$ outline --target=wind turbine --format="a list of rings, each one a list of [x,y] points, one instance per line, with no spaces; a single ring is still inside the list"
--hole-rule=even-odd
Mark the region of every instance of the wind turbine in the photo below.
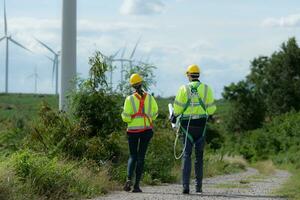
[[[137,40],[137,41],[131,54],[129,58],[130,71],[133,67],[132,64],[133,62],[133,58],[137,48],[138,44],[140,43],[141,37]]]
[[[39,78],[37,71],[37,67],[35,67],[34,72],[33,74],[28,77],[29,78],[34,78],[34,89],[35,87],[34,93],[37,94],[37,81]]]
[[[51,53],[53,54],[53,58],[49,58],[47,55],[46,57],[53,62],[52,75],[52,83],[54,79],[54,74],[55,76],[55,93],[57,96],[58,92],[58,78],[59,74],[58,71],[59,65],[59,61],[60,51],[56,52],[51,48],[47,45],[41,41],[35,38],[36,41],[44,47]]]
[[[4,0],[4,35],[1,39],[0,37],[0,43],[3,39],[4,40],[6,44],[6,48],[5,55],[6,53],[5,60],[5,93],[8,93],[8,89],[9,83],[8,84],[9,68],[9,43],[11,42],[20,47],[26,50],[27,51],[31,52],[31,50],[30,50],[15,40],[13,39],[11,35],[8,35],[7,15],[6,14],[6,1]]]
[[[124,82],[123,78],[124,80],[124,59],[123,61],[126,50],[126,45],[123,49],[121,56],[121,84],[123,84],[123,80]],[[122,87],[121,90],[122,92]]]
[[[121,49],[120,49],[113,54],[114,55],[108,56],[110,57],[105,56],[106,59],[110,69],[109,68],[110,72],[110,84],[109,82],[110,86],[110,90],[112,91],[113,83],[113,62],[116,60],[114,60],[115,58],[119,53]]]

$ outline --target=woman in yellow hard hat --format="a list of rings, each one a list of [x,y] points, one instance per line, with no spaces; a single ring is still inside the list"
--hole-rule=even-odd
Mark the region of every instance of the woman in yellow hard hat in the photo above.
[[[127,171],[127,180],[124,186],[124,191],[130,191],[133,184],[133,180],[132,179],[135,170],[135,177],[134,186],[132,192],[142,192],[139,185],[142,176],[144,164],[144,160],[146,153],[148,145],[153,135],[153,121],[157,118],[158,112],[158,107],[155,98],[143,90],[142,86],[143,78],[138,74],[132,74],[129,81],[131,86],[134,88],[135,92],[131,95],[127,97],[124,104],[124,108],[121,116],[124,122],[128,123],[127,132],[128,139],[130,158],[129,156]]]

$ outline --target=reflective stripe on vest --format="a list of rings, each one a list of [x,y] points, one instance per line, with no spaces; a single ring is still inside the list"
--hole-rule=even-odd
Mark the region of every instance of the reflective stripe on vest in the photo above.
[[[136,113],[138,112],[135,104],[133,95],[130,96],[130,100],[133,110],[133,112]]]
[[[130,126],[132,127],[128,127],[127,130],[143,130],[143,131],[148,129],[152,129],[152,126]]]
[[[203,103],[206,104],[207,95],[208,91],[208,87],[205,83],[204,85],[205,87],[204,88],[204,92]]]

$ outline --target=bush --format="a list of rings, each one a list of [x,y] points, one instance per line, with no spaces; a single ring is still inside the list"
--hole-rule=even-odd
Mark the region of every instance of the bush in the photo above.
[[[271,159],[277,164],[286,164],[291,163],[300,166],[299,156],[300,146],[300,113],[292,112],[273,118],[271,122],[264,124],[263,128],[259,129],[245,133],[240,137],[240,141],[237,146],[237,151],[243,155],[246,159],[254,161],[258,160],[262,160]]]
[[[121,147],[119,146],[120,138],[117,133],[123,128],[120,115],[121,111],[121,106],[117,96],[108,92],[109,90],[106,81],[105,72],[107,72],[108,67],[103,56],[100,52],[96,52],[95,56],[90,58],[91,69],[89,78],[78,83],[78,89],[70,95],[70,103],[71,115],[53,110],[45,103],[41,108],[39,114],[39,118],[32,126],[32,136],[30,141],[39,142],[39,145],[35,149],[42,149],[50,155],[56,155],[60,152],[65,153],[73,157],[81,159],[82,158],[92,159],[102,163],[108,161],[117,162],[122,155]],[[31,143],[31,147],[36,145]]]
[[[66,199],[89,198],[106,192],[114,187],[114,183],[110,181],[106,169],[97,167],[92,163],[86,163],[89,167],[86,167],[84,163],[74,163],[65,161],[61,161],[57,158],[49,158],[43,154],[39,154],[27,150],[20,152],[13,155],[11,159],[6,164],[6,172],[3,171],[0,164],[0,191],[3,190],[6,192],[0,194],[8,196],[13,199]]]
[[[155,132],[153,137],[150,143],[149,148],[147,154],[145,165],[145,173],[149,175],[150,176],[152,180],[157,180],[161,182],[170,182],[174,181],[175,178],[172,174],[172,168],[174,167],[175,161],[173,154],[173,147],[174,137],[171,132]]]
[[[89,131],[88,127],[83,126],[66,114],[53,110],[44,104],[39,113],[40,118],[33,123],[30,137],[28,139],[28,146],[37,151],[46,153],[53,156],[63,153],[68,155],[76,159],[81,159],[83,158],[92,159],[100,163],[107,161],[112,161],[117,162],[122,156],[120,137],[118,133],[113,133],[108,134],[104,137],[98,135],[94,136],[88,135]]]

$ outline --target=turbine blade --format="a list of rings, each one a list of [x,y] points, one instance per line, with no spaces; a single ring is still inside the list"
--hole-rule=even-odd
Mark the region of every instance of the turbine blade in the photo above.
[[[126,51],[127,46],[126,48],[126,45],[123,49],[121,56],[121,59],[123,59]]]
[[[10,37],[9,40],[18,46],[32,53],[32,51],[26,47],[21,44]]]
[[[0,43],[4,38],[5,40],[6,36],[2,36],[4,37],[0,38]]]
[[[27,79],[34,77],[34,74],[30,74],[32,75],[27,76]]]
[[[115,61],[128,62],[132,62],[132,60],[128,59],[114,59],[111,61]]]
[[[46,55],[43,55],[51,61],[54,62],[54,59],[53,59]]]
[[[51,52],[56,55],[56,52],[47,45],[41,41],[35,38],[35,40],[47,49]]]
[[[136,51],[138,44],[140,43],[141,37],[140,37],[137,41],[132,52],[130,56],[130,59],[132,59]]]
[[[116,57],[121,50],[120,48],[119,50],[114,53],[110,58],[112,59]]]
[[[5,36],[7,36],[7,20],[6,7],[6,1],[4,0],[4,28]]]

